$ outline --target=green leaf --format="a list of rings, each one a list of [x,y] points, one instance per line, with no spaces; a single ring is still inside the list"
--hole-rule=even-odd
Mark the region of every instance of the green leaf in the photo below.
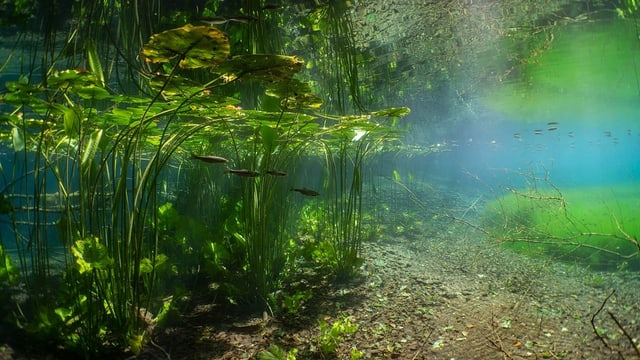
[[[87,47],[87,55],[89,67],[92,73],[97,77],[98,83],[101,87],[105,87],[105,79],[104,74],[96,46],[94,41],[90,40]]]
[[[142,54],[145,58],[147,62],[158,63],[164,63],[176,58],[180,60],[179,67],[191,69],[206,67],[214,67],[226,61],[230,51],[230,46],[227,36],[220,30],[214,27],[202,26],[193,26],[188,24],[182,27],[165,31],[158,34],[152,35],[150,41],[143,47]]]
[[[90,165],[97,151],[99,145],[102,138],[103,130],[101,129],[96,129],[86,140],[82,155],[81,156],[81,168],[83,175],[87,172],[90,167],[87,165]]]
[[[106,90],[98,86],[91,84],[92,85],[80,86],[74,86],[73,91],[80,97],[85,99],[89,99],[102,100],[110,97],[112,95]]]
[[[304,61],[295,56],[265,54],[237,55],[216,70],[214,72],[224,75],[228,81],[234,80],[238,78],[245,78],[253,80],[261,80],[274,81],[291,80],[294,74],[298,73],[302,68]]]
[[[155,257],[155,261],[150,260],[152,259],[146,258],[142,258],[140,262],[140,274],[146,274],[151,273],[154,269],[159,267],[163,264],[168,260],[167,256],[163,254],[159,254]]]
[[[56,71],[50,76],[47,79],[47,83],[49,86],[60,87],[70,87],[83,86],[96,85],[98,81],[95,75],[88,71],[83,69],[65,69],[67,70]]]
[[[112,266],[114,260],[108,256],[108,249],[101,243],[97,237],[89,237],[84,239],[76,241],[72,247],[72,252],[76,259],[76,263],[78,266],[80,273],[88,272],[94,270],[105,270]]]
[[[2,245],[0,245],[0,284],[7,284],[14,285],[18,283],[20,274],[18,268],[14,266],[8,253],[7,253]]]
[[[278,133],[277,130],[269,126],[262,126],[260,129],[260,134],[262,138],[262,141],[266,151],[270,153],[272,151],[276,141],[278,137]]]
[[[406,107],[398,107],[396,108],[389,108],[377,111],[371,113],[372,116],[381,117],[402,117],[407,115],[410,113],[410,109]]]
[[[75,106],[73,107],[65,108],[63,118],[63,125],[66,135],[71,138],[75,137],[79,135],[81,119],[84,116],[80,107]]]

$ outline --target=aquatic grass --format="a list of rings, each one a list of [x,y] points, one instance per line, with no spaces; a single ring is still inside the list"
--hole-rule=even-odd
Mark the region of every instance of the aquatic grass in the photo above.
[[[26,175],[17,184],[21,190],[33,194],[34,204],[28,209],[29,237],[27,241],[16,241],[22,264],[30,264],[31,269],[20,268],[30,296],[32,319],[26,312],[21,320],[28,322],[32,332],[44,332],[59,339],[67,347],[85,354],[94,354],[106,346],[126,345],[138,352],[148,337],[149,323],[142,320],[154,308],[163,307],[162,298],[155,293],[157,270],[166,260],[166,255],[159,252],[158,235],[156,212],[158,206],[157,187],[172,156],[185,140],[213,122],[177,122],[185,116],[192,117],[187,108],[204,89],[189,88],[179,101],[165,101],[162,95],[176,70],[177,64],[152,98],[114,95],[101,87],[103,77],[81,69],[54,71],[45,83],[33,85],[24,80],[11,83],[5,100],[25,114],[25,119],[10,117],[12,127],[22,125],[26,136],[17,154],[24,153],[24,161],[19,171],[32,174],[33,186]],[[45,229],[52,217],[46,200],[54,186],[61,198],[57,207],[61,244],[66,250],[66,263],[61,272],[53,272],[49,262],[52,232]],[[61,103],[48,102],[39,96],[48,91],[63,99]],[[54,291],[52,279],[63,284],[62,291]],[[18,240],[21,229],[13,227]]]
[[[360,256],[363,238],[365,234],[363,230],[363,189],[365,165],[367,158],[375,153],[384,153],[384,144],[397,140],[398,133],[393,127],[397,119],[409,113],[408,108],[391,108],[360,116],[351,116],[331,118],[338,121],[327,129],[322,138],[327,176],[324,183],[324,191],[332,197],[325,201],[326,208],[323,228],[327,229],[328,255],[329,261],[333,268],[337,279],[342,280],[352,277],[364,260]]]

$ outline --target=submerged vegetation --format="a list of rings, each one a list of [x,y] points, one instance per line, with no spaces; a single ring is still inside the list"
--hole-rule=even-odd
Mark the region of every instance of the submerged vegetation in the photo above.
[[[637,235],[640,231],[639,219],[634,215],[640,195],[635,185],[617,186],[614,190],[606,187],[573,188],[563,192],[548,182],[539,179],[541,183],[528,189],[510,189],[509,193],[487,203],[483,216],[483,224],[492,236],[508,247],[529,254],[539,256],[548,256],[565,261],[582,263],[596,269],[614,270],[637,269],[640,265],[640,244],[637,239]]]
[[[406,239],[425,238],[426,223],[433,223],[433,233],[450,232],[449,222],[475,230],[515,250],[586,263],[595,268],[638,269],[638,219],[633,216],[638,194],[631,186],[613,203],[585,198],[603,189],[561,191],[545,179],[533,179],[531,189],[514,189],[488,202],[481,215],[476,205],[487,200],[479,196],[461,210],[433,206],[440,191],[416,179],[413,172],[395,169],[396,159],[413,159],[452,149],[446,142],[428,143],[439,136],[436,115],[453,123],[462,119],[442,115],[454,108],[475,116],[472,96],[480,79],[489,77],[495,82],[520,76],[521,64],[534,74],[538,55],[549,50],[558,23],[584,20],[577,15],[557,20],[556,12],[571,9],[546,1],[529,4],[545,16],[529,19],[526,8],[493,2],[450,2],[439,12],[425,4],[429,30],[418,26],[395,33],[396,24],[415,25],[411,14],[396,10],[384,15],[368,12],[374,5],[363,2],[228,1],[208,0],[192,10],[161,1],[136,2],[75,0],[64,11],[58,1],[23,1],[8,5],[1,24],[33,25],[30,12],[42,17],[41,32],[21,35],[0,70],[5,87],[0,96],[0,180],[0,296],[6,325],[57,350],[87,358],[138,355],[154,345],[153,334],[181,320],[182,312],[199,296],[208,296],[204,301],[262,315],[255,328],[274,318],[293,325],[318,294],[317,283],[353,284],[365,267],[364,241],[384,234]],[[340,313],[339,318],[313,319],[318,331],[310,348],[299,353],[325,358],[335,357],[341,342],[359,332],[358,319]],[[298,349],[272,344],[259,359],[295,359]],[[435,109],[409,124],[402,119],[411,113],[406,105],[419,100]],[[528,45],[514,50],[512,43],[499,53],[509,52],[506,62],[494,63],[495,38]],[[616,1],[617,13],[626,21],[637,13],[636,0]],[[412,53],[386,52],[414,41],[421,45]],[[500,11],[506,20],[499,26],[485,19]],[[351,359],[365,357],[360,348],[352,347]],[[488,67],[468,78],[464,74],[489,63]],[[405,145],[406,133],[418,138],[414,145]],[[384,337],[389,328],[380,322],[377,336]],[[379,293],[376,305],[383,308],[386,297]],[[437,130],[423,133],[415,130],[426,125]],[[443,196],[437,202],[449,206],[450,198]],[[444,93],[451,103],[437,103]],[[431,312],[423,307],[413,315]],[[464,20],[483,28],[465,26]]]
[[[312,201],[322,224],[330,229],[317,241],[329,267],[340,280],[352,276],[360,264],[360,244],[362,240],[362,179],[366,157],[384,149],[381,144],[395,139],[394,120],[407,114],[409,109],[395,108],[346,117],[318,113],[321,103],[308,84],[294,77],[305,65],[300,57],[271,54],[233,54],[228,35],[217,27],[186,25],[153,34],[140,50],[139,83],[144,91],[138,94],[114,91],[98,47],[89,42],[85,56],[87,67],[65,68],[54,61],[40,82],[25,75],[6,83],[7,90],[3,97],[3,139],[13,161],[2,168],[5,181],[2,202],[4,215],[9,217],[13,239],[2,236],[2,286],[13,306],[9,320],[32,336],[52,340],[64,348],[91,357],[125,348],[137,355],[148,341],[155,327],[169,321],[191,290],[183,282],[202,272],[218,285],[228,301],[267,309],[273,294],[281,288],[282,275],[296,265],[299,228],[295,211],[302,201]],[[313,183],[303,176],[306,163],[326,159],[316,174],[331,180]],[[258,96],[264,103],[261,109],[245,109],[241,104],[246,96]],[[13,259],[6,251],[9,247],[17,254]]]

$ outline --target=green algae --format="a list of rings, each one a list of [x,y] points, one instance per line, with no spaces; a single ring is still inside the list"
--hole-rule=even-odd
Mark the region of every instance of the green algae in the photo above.
[[[639,250],[637,239],[640,234],[640,215],[637,210],[640,206],[640,187],[631,184],[612,187],[580,187],[565,189],[561,192],[554,188],[543,190],[519,190],[511,189],[510,193],[491,201],[486,205],[483,217],[483,225],[493,237],[497,239],[505,246],[517,251],[536,256],[549,256],[566,261],[576,262],[596,268],[612,270],[629,266],[640,269]]]
[[[636,104],[638,89],[636,78],[638,67],[636,60],[640,55],[634,23],[624,19],[611,18],[598,20],[585,19],[567,20],[540,33],[537,41],[544,44],[528,50],[518,56],[522,63],[502,66],[510,66],[493,86],[488,87],[483,97],[483,103],[491,109],[525,122],[531,122],[552,118],[575,119],[581,121],[596,121],[614,116],[621,120],[637,119],[640,111]],[[508,36],[502,44],[503,51],[518,51]],[[494,57],[488,56],[487,62],[493,61]]]

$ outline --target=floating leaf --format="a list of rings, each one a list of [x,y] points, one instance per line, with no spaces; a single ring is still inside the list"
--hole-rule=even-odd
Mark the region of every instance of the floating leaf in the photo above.
[[[314,94],[310,93],[305,93],[282,99],[280,104],[283,109],[289,110],[305,108],[314,109],[318,109],[322,104],[322,100]]]
[[[98,86],[91,84],[93,85],[81,86],[73,86],[73,90],[76,94],[82,98],[86,99],[90,99],[101,100],[108,98],[111,94],[106,90]]]
[[[67,70],[55,71],[52,75],[48,77],[47,82],[48,86],[54,86],[61,87],[66,86],[70,87],[81,86],[96,85],[98,81],[97,77],[92,73],[84,69],[65,69]]]
[[[304,64],[304,61],[295,56],[264,54],[257,55],[241,55],[235,56],[218,69],[216,69],[216,73],[222,74],[230,81],[240,77],[256,80],[266,80],[270,81],[289,80],[293,77],[293,75],[299,72]]]
[[[410,113],[410,109],[406,107],[398,107],[396,108],[389,108],[377,111],[371,113],[372,116],[381,117],[385,116],[388,117],[402,117],[407,115]]]
[[[176,58],[180,59],[179,67],[192,69],[197,68],[217,66],[225,61],[229,55],[230,49],[228,38],[222,31],[214,27],[202,26],[193,26],[189,24],[182,27],[165,31],[161,33],[152,35],[150,41],[143,47],[142,54],[148,62],[157,63],[164,63]]]
[[[313,94],[309,85],[296,79],[289,79],[285,80],[279,80],[271,83],[267,86],[266,95],[278,97],[281,99],[280,106],[284,109],[288,109],[311,108],[316,109],[320,107],[322,103],[322,100]]]
[[[189,97],[193,94],[202,90],[202,86],[190,79],[174,75],[173,76],[162,74],[154,74],[149,79],[149,83],[152,88],[158,91],[162,91],[162,95],[167,99],[176,96],[182,98]]]

